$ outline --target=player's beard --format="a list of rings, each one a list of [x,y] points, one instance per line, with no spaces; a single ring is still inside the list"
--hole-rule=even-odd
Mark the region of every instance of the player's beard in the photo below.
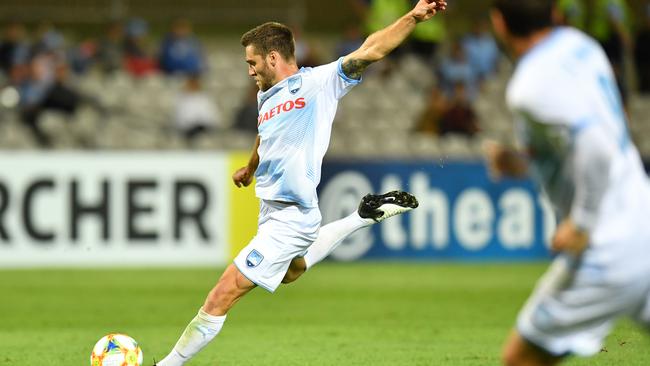
[[[261,78],[258,81],[258,86],[261,91],[264,92],[271,88],[273,86],[271,82],[269,80],[265,80]]]
[[[263,69],[262,68],[257,71],[256,81],[260,91],[264,92],[271,88],[273,84],[274,75],[272,75],[272,71],[265,62]]]

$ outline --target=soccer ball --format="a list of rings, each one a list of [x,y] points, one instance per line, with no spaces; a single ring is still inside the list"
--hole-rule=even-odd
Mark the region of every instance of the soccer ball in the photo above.
[[[135,340],[128,336],[123,334],[109,334],[100,339],[93,348],[90,359],[91,366],[141,366],[143,362],[143,353]]]

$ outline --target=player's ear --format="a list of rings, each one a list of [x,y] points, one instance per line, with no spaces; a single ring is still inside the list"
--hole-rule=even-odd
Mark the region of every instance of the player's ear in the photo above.
[[[279,59],[279,53],[276,51],[270,51],[267,56],[267,63],[271,65],[273,67],[275,67]]]

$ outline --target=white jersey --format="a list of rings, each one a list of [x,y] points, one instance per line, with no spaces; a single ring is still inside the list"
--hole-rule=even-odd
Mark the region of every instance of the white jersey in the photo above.
[[[582,270],[590,272],[593,277],[613,281],[623,281],[650,269],[650,187],[637,150],[630,140],[624,112],[612,70],[603,51],[596,42],[581,32],[571,28],[557,28],[520,59],[507,91],[507,102],[516,117],[516,128],[519,141],[529,156],[535,177],[549,197],[560,219],[570,217],[580,227],[589,231],[591,242],[582,259]]]
[[[342,58],[337,61],[314,68],[301,68],[299,72],[283,80],[264,92],[258,92],[258,131],[260,138],[260,144],[258,150],[259,164],[255,174],[256,180],[256,195],[263,200],[293,202],[305,207],[317,207],[318,203],[316,188],[320,181],[322,160],[328,147],[332,125],[339,101],[352,87],[361,81],[346,77],[341,68]]]

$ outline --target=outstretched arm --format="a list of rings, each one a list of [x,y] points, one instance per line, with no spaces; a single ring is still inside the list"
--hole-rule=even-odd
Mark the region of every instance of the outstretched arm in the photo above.
[[[419,22],[425,21],[433,17],[437,12],[445,9],[447,4],[445,0],[420,0],[412,10],[389,26],[370,35],[365,41],[360,48],[344,57],[342,64],[342,69],[346,76],[355,79],[360,79],[363,72],[369,65],[383,58],[403,42],[411,33]]]

